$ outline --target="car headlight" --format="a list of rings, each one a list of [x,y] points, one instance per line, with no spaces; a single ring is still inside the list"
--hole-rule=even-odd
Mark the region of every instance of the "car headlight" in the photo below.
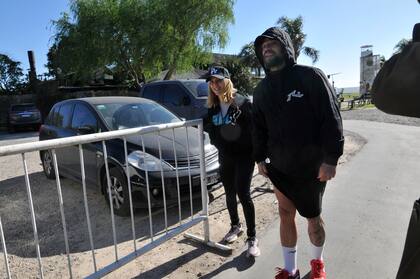
[[[205,150],[205,154],[210,153],[208,152],[213,153],[217,151],[217,150],[215,146],[211,144],[206,144],[204,148]]]
[[[149,171],[159,171],[163,168],[163,171],[168,171],[172,170],[172,167],[167,163],[147,153],[145,153],[141,151],[134,151],[128,155],[128,162],[133,166],[142,170]]]

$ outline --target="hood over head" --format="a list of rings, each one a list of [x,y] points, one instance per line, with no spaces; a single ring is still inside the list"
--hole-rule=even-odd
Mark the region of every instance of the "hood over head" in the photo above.
[[[413,42],[420,42],[420,23],[418,23],[414,25],[413,30],[413,39],[412,37]]]
[[[264,65],[262,54],[261,46],[264,40],[267,39],[276,40],[280,42],[283,48],[285,57],[286,65],[288,66],[296,64],[295,51],[290,37],[288,33],[281,29],[277,27],[271,27],[255,39],[254,44],[255,52],[258,59],[260,63],[264,68],[265,72],[269,72]]]

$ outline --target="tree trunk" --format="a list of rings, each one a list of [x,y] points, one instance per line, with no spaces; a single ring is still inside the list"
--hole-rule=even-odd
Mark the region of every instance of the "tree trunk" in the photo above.
[[[165,76],[164,79],[165,80],[170,80],[173,74],[175,73],[178,61],[178,59],[182,54],[183,53],[182,50],[188,40],[185,37],[184,39],[180,44],[177,51],[173,57],[174,57],[172,62],[169,67],[168,71]]]
[[[162,79],[165,80],[170,80],[172,76],[175,72],[176,69],[175,66],[171,65],[168,70],[164,78]]]

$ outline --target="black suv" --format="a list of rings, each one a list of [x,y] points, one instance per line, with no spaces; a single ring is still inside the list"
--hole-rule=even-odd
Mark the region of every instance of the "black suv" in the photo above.
[[[37,131],[40,126],[42,121],[40,112],[33,103],[29,103],[25,104],[12,104],[9,109],[8,114],[8,128],[9,132],[14,132],[16,128],[25,126],[29,126],[34,127]]]
[[[140,97],[150,99],[162,105],[178,116],[187,120],[202,118],[207,112],[207,105],[206,105],[208,93],[208,83],[203,79],[191,79],[189,80],[168,80],[152,82],[143,86],[140,91]]]

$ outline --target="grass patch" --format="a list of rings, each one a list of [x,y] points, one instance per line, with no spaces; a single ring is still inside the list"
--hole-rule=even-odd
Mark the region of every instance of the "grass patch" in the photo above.
[[[348,100],[356,98],[360,96],[360,94],[356,92],[354,93],[345,93],[342,95],[344,98],[344,100]]]
[[[368,104],[361,106],[355,108],[357,109],[365,109],[376,108],[376,107],[375,105],[371,103],[372,104]]]

